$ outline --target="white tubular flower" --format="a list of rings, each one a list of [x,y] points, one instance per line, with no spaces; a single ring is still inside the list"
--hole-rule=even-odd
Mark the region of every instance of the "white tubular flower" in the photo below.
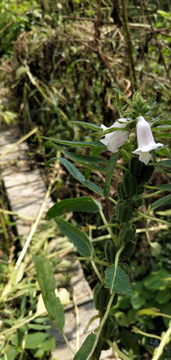
[[[116,131],[106,134],[104,139],[100,140],[103,144],[107,146],[108,150],[113,151],[111,152],[116,153],[117,152],[119,147],[123,145],[127,139],[129,135],[129,131],[125,131],[116,130]],[[123,122],[124,123],[117,122],[119,121],[114,122],[114,123],[111,127],[107,128],[106,126],[102,124],[101,127],[103,130],[104,131],[115,127],[118,128],[123,128],[128,124],[127,119],[123,118],[122,118],[118,120]]]
[[[138,148],[132,153],[139,155],[139,160],[143,162],[146,166],[148,164],[151,158],[150,150],[155,150],[158,148],[163,146],[163,144],[159,143],[155,143],[151,129],[151,128],[147,121],[141,116],[137,118],[139,119],[138,120],[136,130],[137,134]]]

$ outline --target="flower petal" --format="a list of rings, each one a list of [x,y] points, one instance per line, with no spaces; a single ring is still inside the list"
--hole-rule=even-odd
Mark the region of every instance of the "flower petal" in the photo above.
[[[132,152],[139,155],[140,162],[141,161],[143,162],[147,165],[151,158],[151,154],[149,153],[151,150],[155,150],[158,148],[163,146],[163,144],[159,143],[155,143],[151,129],[151,128],[147,121],[141,116],[139,118],[138,116],[137,129],[136,127],[137,134],[138,148]]]
[[[124,132],[119,130],[117,130],[107,134],[106,134],[104,139],[100,140],[103,144],[107,146],[108,150],[113,151],[111,152],[115,153],[117,152],[119,147],[122,146],[127,139],[129,135],[129,133],[128,131]],[[106,126],[102,124],[101,127],[103,130],[104,131],[115,127],[120,128],[124,128],[127,124],[126,124],[128,120],[123,118],[118,120],[124,123],[117,122],[119,121],[114,122],[114,123],[111,127],[107,128]]]

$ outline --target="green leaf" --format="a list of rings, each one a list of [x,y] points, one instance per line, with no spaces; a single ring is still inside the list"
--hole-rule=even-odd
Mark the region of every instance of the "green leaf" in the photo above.
[[[100,141],[88,142],[83,142],[67,141],[59,139],[51,138],[50,138],[42,136],[41,135],[41,139],[49,140],[47,141],[49,142],[56,143],[72,147],[72,146],[81,147],[89,147],[96,148],[100,147],[102,148],[106,148],[105,144],[104,146]],[[36,136],[35,138],[37,138]]]
[[[86,128],[89,128],[96,131],[99,130],[99,131],[103,131],[103,129],[99,126],[94,124],[78,121],[72,121],[69,123],[75,123],[76,125],[80,125]]]
[[[160,125],[155,127],[151,130],[156,131],[161,131],[159,132],[164,131],[166,130],[167,131],[171,129],[171,125]]]
[[[159,155],[166,156],[170,153],[169,149],[163,146],[163,147],[157,150],[156,153]]]
[[[160,133],[154,135],[154,138],[171,138],[171,133],[170,132],[162,133],[158,132]]]
[[[63,149],[59,146],[51,142],[48,141],[44,143],[44,147],[53,147],[60,151]]]
[[[122,107],[119,96],[119,92],[117,92],[116,95],[116,102],[118,111],[121,112],[122,111]]]
[[[146,300],[142,295],[137,295],[139,294],[135,295],[131,298],[131,303],[133,308],[137,310],[138,309],[140,308],[145,304]]]
[[[94,148],[92,152],[92,155],[90,156],[89,163],[94,160],[92,160],[93,158],[97,159],[95,158],[99,159],[100,160],[99,161],[103,160],[103,163],[107,163],[107,160],[103,159],[100,159],[98,157],[101,153],[102,149],[100,148]],[[84,175],[86,180],[87,180],[90,174],[91,170],[92,169],[86,168],[85,171]],[[96,163],[95,161],[94,163]]]
[[[44,332],[35,332],[31,334],[27,334],[24,336],[25,346],[26,349],[37,349],[42,342],[47,338],[48,334]]]
[[[106,286],[110,289],[111,292],[113,292],[125,295],[133,295],[133,292],[130,283],[128,275],[124,272],[124,270],[119,267],[115,268],[115,265],[111,265],[105,272],[105,282]]]
[[[97,212],[98,210],[98,208],[94,202],[92,198],[87,196],[88,197],[83,197],[71,199],[66,199],[59,202],[53,205],[48,211],[45,217],[45,220],[48,220],[57,216],[59,216],[71,211],[75,211],[80,212],[80,211],[91,212]]]
[[[120,94],[125,101],[132,107],[132,103],[131,102],[119,89],[115,88],[114,89],[115,91]]]
[[[156,96],[155,94],[149,103],[150,109],[151,111],[154,107],[156,103]]]
[[[127,317],[125,313],[121,311],[119,311],[115,313],[116,320],[119,326],[128,326],[128,322]]]
[[[158,310],[154,308],[147,308],[139,310],[136,314],[136,316],[141,316],[145,315],[154,316],[159,316],[161,315],[157,313]]]
[[[55,348],[55,341],[54,336],[52,336],[48,337],[41,345],[41,349],[44,351],[42,352],[51,351]]]
[[[108,163],[106,175],[105,179],[104,190],[104,197],[105,195],[108,199],[110,192],[110,186],[113,173],[115,167],[117,162],[118,157],[118,153],[114,154],[113,153]]]
[[[74,161],[82,164],[86,166],[88,164],[99,164],[97,163],[106,164],[104,165],[108,164],[108,161],[105,159],[104,159],[97,157],[101,152],[101,149],[97,148],[95,148],[92,153],[92,156],[79,155],[75,155],[75,154],[68,151],[63,151],[63,154],[70,158],[70,159]],[[95,156],[94,157],[94,153],[99,154]]]
[[[162,166],[171,168],[171,160],[165,160],[158,162],[158,164]]]
[[[14,347],[8,344],[7,350],[6,353],[6,358],[4,358],[8,360],[12,360],[16,359],[17,354],[18,356],[19,351]]]
[[[161,269],[157,271],[155,271],[145,277],[143,281],[144,286],[148,289],[152,291],[156,290],[160,290],[158,289],[166,284],[165,280],[168,276],[168,273],[166,269]]]
[[[87,235],[82,231],[68,222],[60,218],[57,217],[54,219],[61,231],[64,235],[68,237],[68,238],[74,245],[77,249],[79,253],[83,256],[90,257],[92,254],[92,245]]]
[[[43,299],[44,303],[49,315],[53,318],[53,321],[57,328],[62,332],[65,321],[63,308],[61,304],[60,300],[55,294],[56,283],[55,278],[53,273],[53,269],[48,259],[42,259],[39,257],[33,254],[32,256],[36,268],[37,278],[42,294]]]
[[[88,357],[96,341],[96,335],[93,333],[89,334],[88,336],[83,343],[81,347],[75,355],[74,358],[74,360],[86,360]]]
[[[67,156],[69,158],[75,162],[76,162],[84,166],[90,168],[88,169],[93,169],[97,171],[104,172],[106,172],[106,168],[94,165],[96,163],[107,163],[107,161],[102,159],[102,162],[100,158],[93,157],[93,158],[89,156],[80,155],[76,155],[72,153],[67,151],[63,151],[63,154]],[[95,150],[99,150],[98,147],[97,149],[93,149]],[[100,151],[101,153],[101,148]]]
[[[102,189],[98,186],[89,180],[86,180],[85,178],[74,165],[67,160],[59,157],[55,159],[59,159],[69,172],[73,177],[88,188],[97,193],[102,195],[103,193]]]
[[[154,209],[161,206],[166,205],[171,203],[171,194],[167,195],[154,202],[151,206],[150,209]]]
[[[30,323],[27,325],[29,329],[40,330],[44,330],[44,331],[51,328],[51,325],[47,325],[43,324],[44,325],[36,324],[32,324]]]

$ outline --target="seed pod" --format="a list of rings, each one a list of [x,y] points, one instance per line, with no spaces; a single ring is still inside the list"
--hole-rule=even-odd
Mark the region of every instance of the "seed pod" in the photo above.
[[[132,203],[133,207],[138,208],[141,206],[142,206],[143,202],[143,199],[141,195],[136,195],[132,197]]]
[[[121,255],[122,259],[128,259],[132,256],[136,246],[137,242],[137,236],[135,233],[135,235],[131,241],[125,245],[125,246],[124,250],[123,250]]]
[[[139,157],[134,157],[136,156],[132,157],[131,157],[129,161],[129,169],[131,173],[135,176],[138,176],[140,174],[143,164],[138,158]]]
[[[121,222],[127,222],[131,219],[133,210],[133,208],[129,201],[123,200],[119,200],[118,204],[117,202],[116,211],[116,215],[117,219]]]
[[[115,243],[113,241],[109,240],[105,245],[105,256],[108,262],[108,263],[113,264],[114,264],[115,260],[115,258],[117,250]]]
[[[101,265],[101,275],[103,279],[105,275],[104,273],[107,267],[107,265],[105,266],[106,265]],[[102,261],[107,263],[107,259],[105,258],[103,258]]]
[[[117,188],[115,189],[117,189],[117,193],[119,198],[119,200],[125,200],[125,195],[123,186],[123,182],[122,181],[117,184]]]
[[[135,176],[131,173],[128,173],[124,175],[123,180],[123,186],[125,195],[128,195],[126,196],[131,197],[137,194],[137,180]]]
[[[114,299],[112,303],[112,307],[116,305],[118,301],[118,293],[116,293]]]
[[[104,313],[108,304],[108,302],[110,295],[110,290],[106,288],[101,284],[97,283],[94,289],[94,298],[95,308],[100,311]]]
[[[118,327],[117,325],[115,316],[109,316],[106,320],[102,329],[101,332],[100,336],[105,339],[110,339],[113,334]]]
[[[145,190],[144,187],[140,186],[140,188],[138,185],[137,195],[142,194],[144,191]]]
[[[119,237],[122,243],[129,243],[132,239],[134,236],[136,231],[136,227],[135,225],[128,222],[124,225],[124,226],[120,233]]]
[[[116,218],[116,215],[114,214],[113,214],[110,219],[110,224],[118,224],[119,226],[119,222]],[[111,227],[112,232],[117,236],[118,236],[120,231],[118,227],[117,226],[115,227]]]
[[[130,163],[126,162],[125,163],[124,162],[122,166],[127,169],[129,169],[129,164]],[[122,172],[123,170],[123,174],[127,173],[127,171],[123,169]]]
[[[153,166],[148,166],[144,164],[143,164],[140,174],[139,178],[139,182],[142,183],[147,183],[150,179],[153,174],[153,173],[155,169],[155,167]]]

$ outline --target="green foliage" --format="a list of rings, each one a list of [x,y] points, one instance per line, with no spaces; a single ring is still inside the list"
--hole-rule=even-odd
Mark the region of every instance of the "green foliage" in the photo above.
[[[115,265],[112,265],[106,270],[105,275],[105,283],[108,288],[109,288],[111,292],[127,295],[133,295],[133,291],[132,291],[128,275],[118,266],[116,269]]]
[[[96,212],[98,211],[98,207],[97,206],[91,197],[84,197],[80,198],[72,199],[67,199],[55,204],[50,208],[46,214],[46,215],[45,219],[48,220],[57,216],[59,216],[64,214],[67,212],[74,211],[78,212],[81,211],[92,212]]]
[[[54,219],[60,229],[70,240],[74,245],[75,246],[82,256],[87,256],[91,257],[93,248],[92,249],[92,245],[87,235],[82,231],[68,222],[60,218],[57,217]]]
[[[55,278],[53,273],[53,269],[48,259],[42,259],[39,257],[33,254],[33,258],[36,269],[37,277],[42,294],[45,306],[54,323],[58,329],[62,331],[65,322],[64,315],[63,307],[62,306],[60,300],[55,294],[56,283]]]

